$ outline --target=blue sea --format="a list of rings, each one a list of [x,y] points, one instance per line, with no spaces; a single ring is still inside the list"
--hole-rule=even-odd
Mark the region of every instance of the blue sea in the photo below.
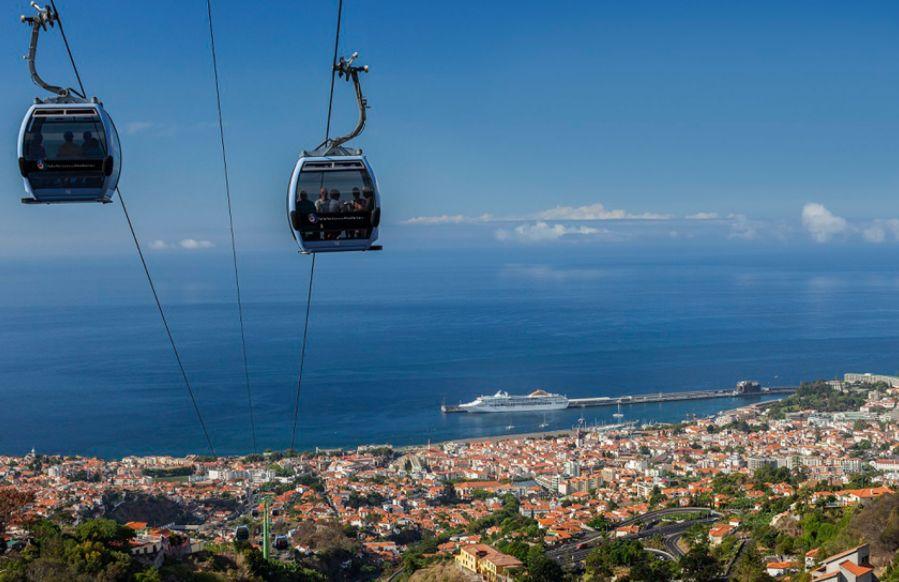
[[[298,427],[300,448],[351,446],[364,443],[406,444],[538,430],[543,414],[489,415],[441,414],[441,402],[456,403],[501,389],[520,394],[539,387],[577,397],[728,387],[745,378],[779,386],[855,371],[896,372],[899,367],[899,253],[890,250],[809,248],[790,252],[777,249],[728,253],[697,249],[630,248],[626,251],[569,246],[564,248],[432,249],[388,249],[380,253],[323,255],[318,258]],[[136,257],[112,255],[108,257],[0,260],[0,453],[47,452],[115,457],[130,454],[208,452]],[[149,253],[150,263],[211,436],[219,454],[252,452],[247,398],[243,380],[230,255],[213,251]],[[241,254],[250,373],[259,450],[289,447],[310,258],[286,251]],[[751,400],[729,399],[625,407],[625,419],[675,421],[745,404]],[[612,408],[558,411],[545,416],[550,429],[570,428],[582,413],[589,423],[611,422]]]

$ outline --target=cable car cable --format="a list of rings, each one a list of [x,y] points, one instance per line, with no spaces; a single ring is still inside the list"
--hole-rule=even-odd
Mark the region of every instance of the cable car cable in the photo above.
[[[309,279],[303,336],[301,347],[297,385],[294,410],[293,427],[292,432],[290,449],[295,451],[295,447],[297,432],[297,426],[300,398],[308,333],[308,327],[310,316],[311,302],[315,269],[315,265],[316,253],[312,253],[312,258]]]
[[[342,16],[342,8],[343,0],[338,0],[338,6],[336,30],[332,63],[332,72],[330,84],[329,98],[329,102],[325,135],[325,141],[327,142],[329,138],[331,120],[332,114],[334,90],[335,86],[335,78],[337,71],[336,67],[338,60],[338,53]]]
[[[198,420],[208,446],[213,456],[217,455],[186,371],[179,351],[176,344],[145,258],[124,199],[120,189],[116,186],[116,193],[118,194],[125,217],[140,260],[147,279],[171,347]],[[63,30],[62,22],[54,0],[50,0],[56,18],[60,25],[60,31],[69,55],[72,67],[77,79],[82,93],[87,95],[67,39]]]
[[[315,270],[316,253],[312,253],[312,257],[307,295],[307,301],[304,324],[303,337],[301,344],[300,357],[295,400],[293,424],[290,449],[295,450],[300,397],[301,391],[308,334],[308,327],[310,316],[313,285]],[[329,94],[329,101],[325,135],[325,142],[329,139],[330,128],[333,105],[333,101],[338,54],[342,15],[343,0],[338,0],[337,19],[332,64],[332,71]]]
[[[83,83],[64,30],[63,22],[55,5],[55,0],[50,0],[50,4],[52,8],[59,26],[60,32],[74,72],[80,88],[81,93],[80,98],[86,98],[86,91]]]
[[[213,71],[215,83],[218,120],[226,197],[229,221],[231,245],[239,320],[244,377],[247,395],[253,452],[258,452],[257,445],[252,393],[250,378],[248,368],[248,360],[246,343],[245,326],[236,247],[234,223],[225,138],[223,124],[223,119],[219,76],[214,31],[213,25],[211,0],[206,0]]]
[[[307,295],[307,301],[304,324],[303,337],[301,344],[300,357],[295,400],[293,424],[290,449],[295,451],[299,407],[307,342],[315,268],[316,253],[312,253],[312,257]],[[332,113],[335,82],[337,70],[339,43],[342,19],[342,10],[343,0],[338,0],[337,18],[332,63],[332,72],[329,93],[329,100],[325,136],[325,142],[329,140]]]
[[[216,455],[215,450],[197,401],[177,347],[158,294],[129,214],[121,191],[117,187],[116,191],[119,197],[124,214],[153,296],[164,326],[168,339],[176,359],[177,364],[189,394],[195,412],[212,455]]]

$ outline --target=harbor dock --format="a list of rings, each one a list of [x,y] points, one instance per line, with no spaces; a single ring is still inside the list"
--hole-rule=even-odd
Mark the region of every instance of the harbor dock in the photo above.
[[[691,400],[701,400],[717,398],[747,398],[777,394],[788,395],[796,391],[797,387],[787,386],[778,387],[762,387],[756,390],[746,391],[731,388],[727,389],[698,390],[671,392],[663,392],[605,397],[569,398],[568,408],[581,408],[641,404],[669,402]],[[460,413],[466,411],[457,405],[442,404],[441,411],[445,413]]]

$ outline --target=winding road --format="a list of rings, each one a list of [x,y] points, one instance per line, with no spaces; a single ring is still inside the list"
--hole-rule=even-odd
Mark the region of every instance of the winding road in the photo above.
[[[696,507],[670,508],[646,513],[618,523],[616,527],[638,524],[650,524],[659,522],[661,518],[667,515],[705,513],[707,517],[643,529],[636,533],[623,536],[617,539],[642,539],[655,536],[659,536],[665,539],[666,551],[658,550],[652,553],[666,554],[671,560],[683,554],[677,546],[676,542],[683,533],[692,526],[699,523],[711,523],[720,518],[722,514],[708,508]],[[547,553],[548,557],[563,565],[571,565],[584,561],[591,551],[606,539],[601,532],[593,532],[578,541],[563,545]],[[673,544],[668,543],[673,539]]]

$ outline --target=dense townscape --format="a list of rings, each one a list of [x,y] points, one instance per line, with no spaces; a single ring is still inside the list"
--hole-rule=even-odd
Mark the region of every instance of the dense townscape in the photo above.
[[[396,449],[388,445],[299,453],[270,452],[238,458],[184,457],[128,457],[118,460],[40,455],[0,458],[0,526],[3,535],[0,580],[55,579],[218,579],[607,580],[899,580],[890,563],[899,545],[899,407],[899,378],[849,375],[841,381],[807,383],[785,400],[758,404],[674,425],[637,426],[629,423],[544,434]],[[271,560],[262,557],[265,518],[270,519]]]

